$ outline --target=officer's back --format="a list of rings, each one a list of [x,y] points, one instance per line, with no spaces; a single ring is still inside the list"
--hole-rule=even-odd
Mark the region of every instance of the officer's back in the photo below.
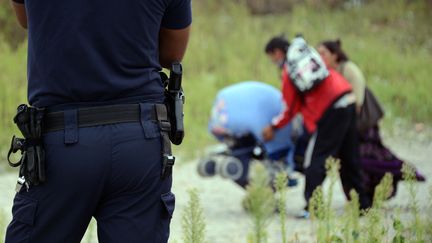
[[[29,44],[28,61],[29,97],[30,104],[41,107],[80,102],[103,102],[115,100],[134,100],[151,99],[160,100],[163,96],[163,89],[158,72],[161,66],[159,62],[159,35],[161,26],[170,29],[181,29],[187,27],[190,23],[190,2],[181,0],[128,0],[124,1],[114,0],[76,0],[54,1],[40,0],[36,1],[26,0],[25,4],[28,15]]]

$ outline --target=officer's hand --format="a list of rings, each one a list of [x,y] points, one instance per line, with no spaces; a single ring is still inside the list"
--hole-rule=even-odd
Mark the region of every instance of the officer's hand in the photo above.
[[[273,139],[274,135],[274,131],[272,126],[271,125],[266,127],[265,127],[262,132],[263,137],[264,141],[269,141]]]

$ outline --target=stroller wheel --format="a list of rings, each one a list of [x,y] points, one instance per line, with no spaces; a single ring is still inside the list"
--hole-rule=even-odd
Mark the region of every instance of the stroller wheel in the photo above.
[[[224,158],[218,166],[218,171],[220,175],[224,178],[230,179],[235,181],[236,180],[240,179],[243,173],[243,166],[240,160],[234,157],[228,156]]]
[[[216,173],[216,162],[214,158],[206,158],[198,163],[198,165],[197,170],[199,175],[203,177],[211,177],[215,175]]]

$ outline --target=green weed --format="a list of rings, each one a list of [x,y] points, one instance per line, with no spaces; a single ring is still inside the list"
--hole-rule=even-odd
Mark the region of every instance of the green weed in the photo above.
[[[360,212],[359,195],[353,188],[350,192],[350,201],[346,203],[344,214],[341,219],[342,221],[342,227],[341,231],[343,240],[345,242],[359,242],[359,238],[361,230],[360,223]]]
[[[262,164],[258,162],[254,162],[251,166],[251,172],[250,183],[246,189],[247,194],[244,200],[244,206],[250,217],[253,225],[252,230],[248,237],[249,242],[258,243],[263,243],[267,242],[267,227],[273,214],[275,207],[275,203],[272,190],[269,185],[270,179],[266,168]]]
[[[203,213],[203,209],[200,202],[198,191],[196,189],[192,189],[188,191],[189,195],[189,200],[187,206],[184,210],[182,217],[183,242],[188,243],[205,243],[205,231],[206,226],[204,217]]]
[[[373,1],[360,7],[347,9],[316,8],[307,4],[296,4],[290,13],[277,15],[251,16],[242,1],[220,1],[205,0],[194,2],[194,17],[193,28],[187,54],[184,61],[184,88],[187,96],[185,110],[186,139],[183,145],[175,148],[175,153],[193,157],[200,155],[202,148],[214,141],[207,131],[207,124],[212,103],[217,91],[226,86],[244,80],[262,80],[279,88],[279,72],[265,56],[263,49],[270,37],[284,32],[290,37],[301,31],[311,44],[316,44],[325,39],[341,37],[344,48],[352,60],[357,63],[364,72],[369,85],[386,109],[386,120],[391,121],[397,117],[402,117],[410,121],[432,123],[432,114],[429,108],[432,104],[429,92],[432,88],[429,71],[432,60],[432,29],[429,22],[430,16],[420,2],[396,0]],[[16,132],[12,120],[17,105],[26,102],[26,44],[21,44],[15,51],[0,40],[0,151],[6,151],[11,135]],[[10,11],[8,4],[0,6],[0,12]],[[7,21],[14,16],[9,13],[3,19]],[[8,28],[20,28],[13,23]]]
[[[408,235],[408,239],[413,242],[423,242],[425,234],[425,230],[423,220],[420,213],[420,207],[417,198],[417,190],[415,185],[416,181],[415,172],[415,168],[408,164],[404,164],[402,168],[403,178],[408,185],[409,199],[409,208],[412,215],[412,221],[409,226],[410,228],[410,234]]]
[[[318,242],[327,242],[340,241],[340,238],[335,231],[336,227],[336,217],[335,212],[332,207],[333,192],[335,184],[339,177],[340,161],[333,158],[328,158],[326,161],[326,165],[327,177],[330,181],[330,183],[327,194],[325,196],[321,186],[317,188],[314,192],[312,197],[310,201],[309,209],[310,213],[312,219],[316,225],[316,233]]]
[[[94,243],[96,238],[96,228],[97,230],[96,222],[94,218],[92,218],[89,224],[85,234],[83,238],[83,242],[90,243]]]
[[[387,198],[391,195],[393,189],[392,184],[393,179],[391,174],[386,173],[378,186],[376,187],[374,195],[372,208],[367,211],[365,215],[365,223],[363,227],[362,231],[366,233],[364,241],[367,242],[383,242],[387,235],[388,231],[385,222],[385,212],[384,203]]]
[[[287,192],[286,194],[288,180],[288,176],[286,172],[281,172],[276,175],[275,185],[277,196],[277,206],[279,213],[280,228],[281,228],[282,243],[287,243],[286,226],[286,202]]]
[[[0,210],[0,240],[6,239],[5,238],[5,233],[7,224],[6,220],[6,216],[3,210],[1,208]]]

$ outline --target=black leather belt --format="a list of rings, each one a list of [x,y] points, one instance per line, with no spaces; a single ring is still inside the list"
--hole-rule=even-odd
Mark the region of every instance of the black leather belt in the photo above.
[[[78,109],[78,127],[87,127],[119,123],[138,122],[140,121],[140,109],[139,104],[124,104],[120,105],[116,105],[104,106],[81,108]],[[63,110],[58,112],[52,112],[45,114],[44,126],[43,132],[50,132],[63,130],[65,128],[64,119],[64,114]],[[157,119],[156,111],[154,110],[150,115],[151,119],[156,121]]]

